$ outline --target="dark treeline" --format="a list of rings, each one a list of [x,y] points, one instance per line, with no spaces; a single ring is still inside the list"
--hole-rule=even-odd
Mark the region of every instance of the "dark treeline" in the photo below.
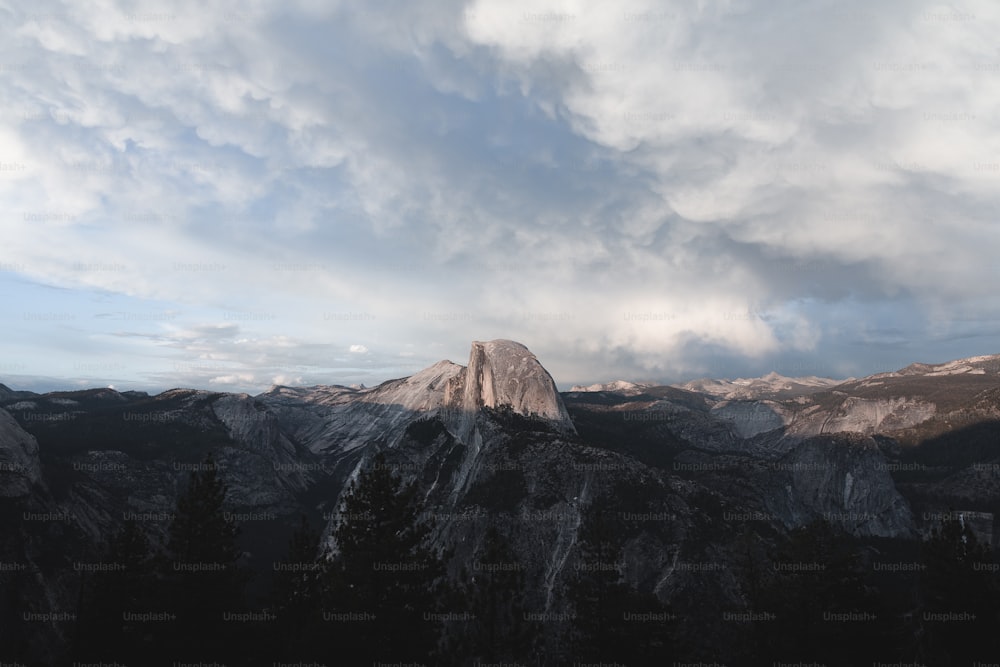
[[[196,472],[180,498],[164,549],[154,549],[139,526],[129,522],[108,542],[102,562],[116,567],[86,574],[81,587],[76,626],[66,664],[175,665],[193,664],[272,665],[279,663],[330,665],[414,664],[423,665],[661,665],[699,661],[748,666],[799,663],[833,666],[899,662],[947,667],[985,663],[1000,655],[1000,595],[993,555],[959,519],[945,522],[930,538],[918,543],[863,544],[818,521],[773,543],[748,531],[736,538],[727,566],[739,582],[741,606],[714,610],[715,628],[691,613],[692,602],[665,605],[653,594],[636,590],[623,579],[623,537],[611,511],[588,511],[578,537],[579,563],[549,615],[529,604],[526,564],[519,561],[509,529],[490,524],[477,550],[476,564],[454,562],[454,554],[433,549],[418,492],[380,464],[361,474],[346,494],[334,535],[336,552],[327,552],[318,530],[303,519],[291,538],[284,559],[274,565],[266,598],[249,600],[250,572],[237,545],[239,532],[223,511],[226,489],[211,464]],[[716,647],[704,640],[708,636],[725,636]]]

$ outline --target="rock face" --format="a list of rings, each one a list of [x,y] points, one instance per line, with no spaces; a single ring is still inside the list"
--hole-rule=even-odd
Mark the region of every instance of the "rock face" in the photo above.
[[[33,486],[41,480],[41,470],[38,445],[35,437],[23,430],[17,422],[6,410],[0,409],[0,496],[13,498],[27,495]]]
[[[885,460],[873,439],[856,435],[842,434],[812,438],[802,443],[788,455],[782,458],[778,467],[788,471],[790,478],[784,494],[776,493],[767,497],[777,504],[787,503],[785,509],[793,513],[805,511],[809,516],[793,516],[790,525],[800,525],[814,519],[823,519],[858,536],[876,536],[911,537],[914,529],[912,513],[908,504],[895,487]]]
[[[548,420],[561,430],[568,433],[575,433],[574,427],[553,380],[534,355],[522,344],[508,340],[494,340],[487,342],[473,342],[468,365],[465,371],[463,396],[461,407],[466,412],[475,412],[484,407],[497,408],[508,406],[516,413]]]
[[[888,431],[915,426],[925,421],[935,415],[937,408],[935,404],[917,397],[894,396],[874,398],[864,398],[853,396],[846,396],[834,410],[822,411],[794,420],[790,428],[791,432],[803,435],[844,432],[871,434],[881,431]]]
[[[235,446],[223,448],[218,457],[220,466],[227,471],[225,477],[229,487],[228,499],[235,506],[294,512],[296,507],[295,493],[304,491],[313,480],[316,466],[310,464],[281,431],[275,415],[246,394],[221,396],[210,404],[213,413],[225,427]]]
[[[303,443],[315,454],[326,457],[337,457],[348,455],[367,444],[376,442],[392,447],[398,442],[409,423],[416,418],[428,418],[450,410],[461,401],[454,397],[455,385],[466,371],[463,366],[447,361],[441,361],[409,377],[387,381],[375,387],[360,389],[336,385],[301,388],[276,387],[255,398],[276,416],[283,430],[295,441]]]
[[[742,401],[724,400],[712,408],[712,415],[732,423],[734,431],[742,438],[750,438],[762,433],[766,433],[785,426],[789,420],[786,409],[778,403],[771,401]]]
[[[412,412],[423,412],[436,411],[451,406],[454,402],[454,380],[465,372],[465,368],[445,359],[409,377],[384,383],[359,395],[363,401],[385,405],[393,405]]]

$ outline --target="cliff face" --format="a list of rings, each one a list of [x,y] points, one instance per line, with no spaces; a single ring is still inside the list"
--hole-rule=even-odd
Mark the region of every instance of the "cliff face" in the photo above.
[[[232,445],[221,449],[216,456],[218,465],[227,471],[225,476],[229,487],[228,496],[231,503],[235,506],[279,513],[294,512],[297,506],[296,494],[304,491],[317,479],[316,466],[310,465],[307,453],[298,451],[282,431],[275,415],[248,395],[223,395],[210,404],[212,412],[226,429]]]
[[[514,412],[528,416],[534,416],[549,420],[562,431],[572,434],[575,430],[553,380],[534,355],[522,344],[507,340],[495,340],[487,342],[473,342],[468,366],[465,372],[463,409],[471,413],[483,407],[496,408],[509,405]]]
[[[808,414],[803,414],[792,421],[789,428],[790,433],[806,436],[827,433],[848,432],[870,434],[915,426],[934,416],[938,407],[932,402],[918,396],[908,396],[892,395],[881,397],[862,397],[846,395],[834,408],[816,410]]]
[[[552,378],[531,352],[523,345],[513,341],[500,339],[486,342],[472,342],[468,365],[452,375],[446,386],[444,400],[447,407],[445,420],[450,430],[461,440],[476,443],[481,440],[475,433],[477,415],[484,409],[509,409],[515,414],[544,421],[555,430],[565,435],[575,434],[575,428]]]
[[[778,489],[764,495],[789,526],[801,525],[816,519],[822,519],[857,536],[912,537],[915,531],[911,508],[895,487],[886,462],[875,441],[870,438],[852,434],[840,434],[807,439],[779,461],[775,467],[785,472],[784,494]]]
[[[41,470],[38,445],[35,437],[26,432],[6,410],[0,409],[0,496],[13,498],[27,495],[33,486],[41,480]]]

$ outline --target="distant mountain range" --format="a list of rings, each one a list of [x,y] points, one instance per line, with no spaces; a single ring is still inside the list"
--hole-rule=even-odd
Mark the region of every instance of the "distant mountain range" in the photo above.
[[[701,379],[674,385],[684,389],[723,399],[747,399],[751,400],[764,398],[783,399],[806,395],[836,386],[844,381],[816,377],[814,376],[791,378],[772,372],[759,378],[727,380]]]
[[[148,518],[142,525],[154,542],[164,542],[168,516],[191,470],[211,452],[229,489],[227,504],[235,514],[262,517],[245,523],[242,538],[253,567],[265,572],[301,513],[323,526],[326,543],[333,545],[333,517],[348,483],[380,453],[405,481],[416,483],[437,521],[432,540],[466,563],[478,558],[488,525],[502,525],[513,537],[513,547],[526,564],[533,606],[553,615],[565,609],[564,588],[578,560],[578,534],[584,513],[602,503],[620,513],[671,519],[639,521],[621,547],[624,580],[682,607],[693,596],[738,608],[747,595],[740,585],[677,566],[681,563],[738,558],[737,528],[750,516],[761,535],[780,535],[820,518],[860,539],[915,540],[951,509],[965,511],[984,541],[996,546],[995,518],[1000,505],[1000,355],[975,357],[936,365],[920,364],[859,379],[789,378],[772,373],[761,378],[693,381],[671,386],[616,381],[558,392],[549,373],[525,346],[509,340],[473,342],[466,366],[443,360],[411,376],[369,388],[340,386],[275,387],[257,396],[178,388],[155,395],[100,389],[34,394],[0,386],[0,560],[21,563],[42,573],[22,583],[22,593],[35,609],[71,607],[78,587],[71,563],[91,558],[128,515]],[[36,658],[51,659],[72,633],[72,624],[20,625]],[[694,637],[703,608],[686,609]],[[702,633],[704,642],[726,642],[726,636]],[[14,617],[9,599],[0,615]]]

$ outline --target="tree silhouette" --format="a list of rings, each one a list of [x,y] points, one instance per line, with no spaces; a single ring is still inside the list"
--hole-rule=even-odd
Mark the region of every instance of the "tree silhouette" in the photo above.
[[[84,570],[82,599],[73,651],[74,656],[80,660],[137,663],[152,650],[153,631],[148,623],[140,620],[156,603],[156,560],[147,537],[135,522],[129,520],[110,540],[103,557],[94,571]]]
[[[328,580],[327,568],[328,564],[321,548],[319,531],[313,529],[304,515],[289,540],[287,555],[284,560],[275,563],[271,591],[268,602],[277,619],[272,630],[270,651],[281,661],[296,660],[321,660],[327,650],[334,645],[335,636],[331,634],[330,624],[323,621],[324,586]]]
[[[178,498],[175,517],[169,528],[167,569],[164,576],[166,587],[165,596],[170,612],[175,618],[166,624],[169,647],[175,659],[212,660],[234,657],[234,650],[246,634],[247,624],[234,620],[247,609],[243,591],[250,576],[240,564],[241,552],[237,545],[238,527],[226,517],[223,509],[227,485],[218,477],[213,460],[209,457],[198,471],[192,472],[187,490]]]
[[[845,534],[836,530],[827,521],[817,521],[791,532],[786,541],[778,546],[772,563],[775,573],[762,597],[762,609],[773,616],[772,620],[756,623],[762,637],[757,646],[766,647],[768,654],[758,656],[760,664],[771,665],[774,660],[786,661],[819,660],[830,666],[851,665],[870,659],[882,650],[878,641],[879,633],[887,621],[871,591],[865,585],[863,565],[856,547]]]
[[[487,530],[479,557],[462,570],[459,583],[455,588],[457,603],[452,608],[464,610],[465,620],[458,624],[448,653],[462,657],[460,665],[473,665],[479,662],[491,663],[504,662],[527,664],[537,652],[537,643],[540,638],[537,624],[527,621],[525,615],[528,610],[524,604],[525,588],[525,568],[512,549],[509,538],[492,525]]]
[[[330,569],[328,601],[325,606],[325,617],[343,628],[342,651],[356,661],[422,661],[434,654],[442,629],[439,613],[445,598],[444,579],[446,571],[442,554],[434,552],[427,544],[432,526],[420,519],[423,509],[414,483],[404,487],[401,479],[389,471],[382,453],[375,456],[373,469],[361,472],[349,488],[343,502],[340,519],[334,533],[336,548]]]
[[[580,550],[576,576],[570,583],[568,594],[575,616],[570,633],[570,642],[574,659],[579,662],[621,662],[627,664],[653,664],[658,661],[669,662],[672,652],[673,617],[668,608],[660,603],[652,594],[642,594],[630,587],[624,580],[620,559],[622,540],[618,525],[609,512],[597,510],[587,514],[579,535]]]
[[[945,667],[983,662],[1000,654],[1000,643],[997,638],[997,629],[1000,625],[1000,600],[991,552],[988,547],[980,543],[975,534],[960,515],[950,511],[948,517],[921,546],[921,561],[924,568],[919,579],[919,617],[915,619],[921,638],[922,657],[926,660]]]

